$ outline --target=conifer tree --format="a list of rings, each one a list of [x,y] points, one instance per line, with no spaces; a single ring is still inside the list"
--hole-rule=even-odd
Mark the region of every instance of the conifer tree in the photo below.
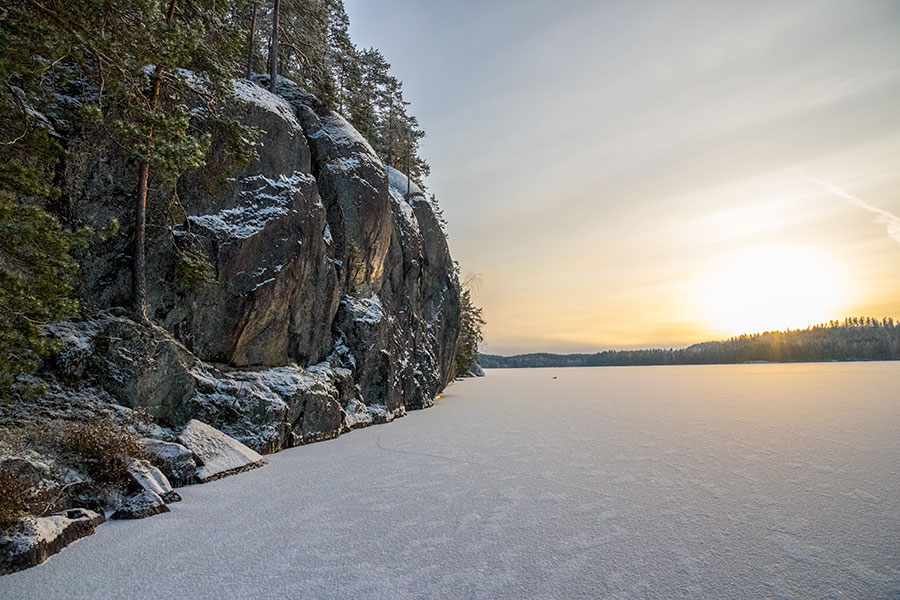
[[[474,304],[471,294],[472,289],[477,283],[477,277],[470,276],[463,283],[461,287],[460,304],[460,332],[457,345],[456,356],[456,377],[464,377],[474,372],[478,366],[478,352],[483,339],[482,327],[486,324],[483,318],[482,309]]]
[[[146,236],[146,212],[150,162],[153,150],[153,124],[151,123],[146,134],[146,155],[142,160],[139,167],[137,196],[135,209],[133,273],[135,310],[137,319],[147,323],[146,260],[145,240]],[[153,115],[156,111],[160,90],[162,71],[162,64],[156,64],[153,68],[150,90],[146,97],[147,110]],[[177,0],[169,0],[166,16],[166,24],[170,26],[174,18]]]

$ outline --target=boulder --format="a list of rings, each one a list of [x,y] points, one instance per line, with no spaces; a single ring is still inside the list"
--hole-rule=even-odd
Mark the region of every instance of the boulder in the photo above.
[[[137,519],[144,518],[158,514],[165,513],[170,511],[163,499],[160,495],[152,491],[146,490],[126,499],[109,518],[114,519]]]
[[[198,420],[192,419],[187,424],[177,440],[194,454],[198,462],[196,477],[202,484],[240,472],[263,466],[269,462],[261,455],[233,438]]]
[[[13,475],[19,479],[26,481],[33,486],[38,486],[51,477],[50,468],[47,464],[32,458],[21,456],[9,456],[0,458],[0,471]]]
[[[41,563],[49,557],[76,540],[94,533],[94,528],[105,520],[103,514],[80,508],[69,510],[46,517],[25,516],[0,534],[0,575],[25,569]]]
[[[344,412],[344,426],[348,429],[352,429],[364,427],[373,424],[373,416],[368,408],[362,401],[357,398],[351,398],[343,408]]]
[[[166,504],[179,501],[182,499],[173,489],[165,475],[148,461],[135,459],[128,465],[128,473],[136,484],[144,491],[152,492],[159,495]]]
[[[190,369],[198,362],[194,355],[163,328],[155,326],[146,327],[130,319],[103,311],[90,320],[75,322],[58,322],[48,325],[45,330],[48,334],[64,343],[63,349],[53,360],[55,372],[67,381],[79,385],[92,385],[105,391],[118,403],[129,408],[143,408],[162,422],[176,422],[183,418],[180,412],[182,400],[192,394],[196,381]]]
[[[141,443],[148,454],[152,463],[159,468],[169,481],[171,485],[175,487],[191,483],[196,472],[197,466],[193,453],[181,444],[148,438],[142,438]]]
[[[302,414],[294,421],[292,429],[292,441],[297,445],[333,438],[341,433],[343,426],[343,416],[340,403],[328,389],[323,386],[317,390],[311,390],[304,394]]]

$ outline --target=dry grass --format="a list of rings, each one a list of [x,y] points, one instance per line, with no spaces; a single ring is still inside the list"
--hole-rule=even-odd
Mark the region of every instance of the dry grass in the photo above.
[[[145,451],[139,442],[137,436],[117,423],[111,418],[107,417],[92,423],[69,422],[61,429],[58,444],[61,451],[77,468],[89,476],[99,485],[121,485],[128,480],[127,468],[131,458],[146,458]]]
[[[19,517],[27,513],[29,508],[32,488],[27,481],[11,473],[0,471],[0,529],[12,523]]]

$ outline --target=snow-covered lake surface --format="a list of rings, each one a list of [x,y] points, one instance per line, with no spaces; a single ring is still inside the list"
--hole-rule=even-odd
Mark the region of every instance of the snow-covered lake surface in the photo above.
[[[511,370],[489,370],[486,378],[455,383],[435,407],[393,422],[271,456],[269,466],[212,483],[179,489],[185,501],[171,506],[173,512],[141,521],[109,523],[36,568],[0,578],[0,597],[5,599],[106,598],[312,598],[900,598],[900,363],[814,364]]]

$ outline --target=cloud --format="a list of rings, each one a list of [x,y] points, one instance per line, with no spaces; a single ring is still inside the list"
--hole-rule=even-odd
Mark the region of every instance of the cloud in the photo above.
[[[885,225],[888,235],[897,242],[900,242],[900,217],[890,212],[872,205],[861,199],[851,194],[842,188],[834,184],[821,179],[811,178],[814,182],[821,186],[829,192],[843,199],[849,203],[875,214],[874,222],[880,224]]]

